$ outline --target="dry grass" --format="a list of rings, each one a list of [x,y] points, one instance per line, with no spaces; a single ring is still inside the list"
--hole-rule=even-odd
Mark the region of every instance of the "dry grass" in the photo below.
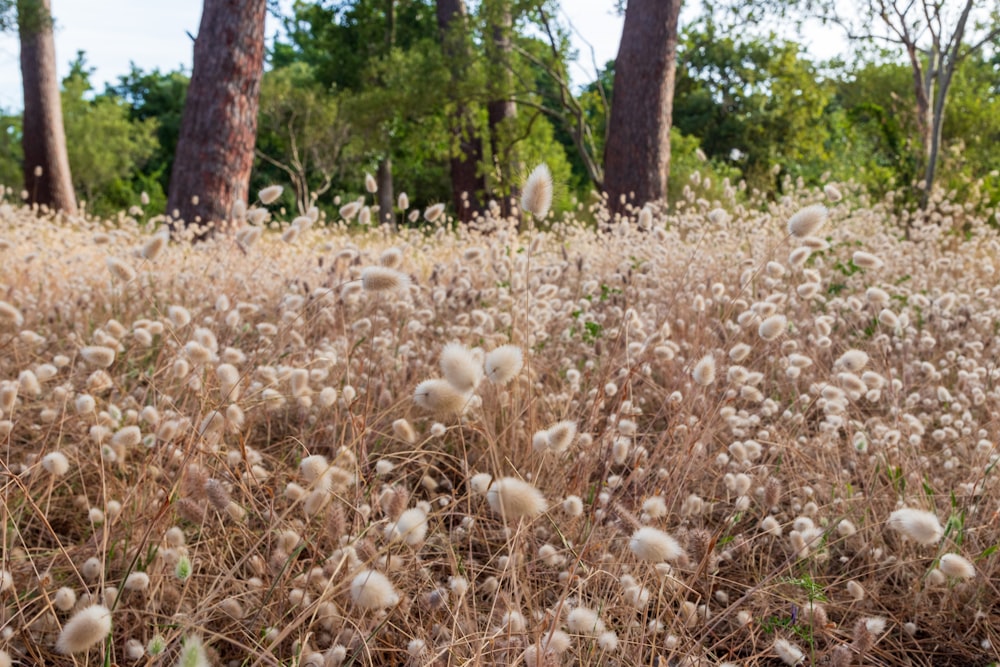
[[[817,238],[790,237],[787,220],[826,195],[797,188],[774,204],[699,201],[696,182],[677,213],[638,216],[640,225],[605,223],[600,234],[570,219],[522,234],[500,219],[454,233],[440,217],[424,231],[357,228],[299,220],[254,242],[246,232],[192,245],[153,238],[133,220],[64,220],[0,202],[0,444],[2,450],[2,648],[18,665],[176,664],[185,639],[201,636],[211,665],[676,665],[761,664],[984,665],[996,660],[1000,571],[997,470],[1000,293],[995,273],[1000,235],[970,207],[938,198],[905,241],[891,203],[838,195]],[[59,634],[77,609],[100,603],[112,610],[112,634],[70,657],[55,652]],[[509,343],[523,350],[524,366],[508,384],[482,377],[483,354]],[[889,516],[902,507],[933,512],[940,524],[914,528]],[[444,375],[461,397],[413,395],[419,383]],[[364,589],[368,569],[388,579]],[[541,499],[504,477],[530,482]]]

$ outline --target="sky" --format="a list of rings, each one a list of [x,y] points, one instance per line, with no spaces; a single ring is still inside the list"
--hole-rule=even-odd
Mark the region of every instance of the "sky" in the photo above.
[[[193,43],[188,34],[197,34],[203,0],[52,0],[52,10],[55,18],[56,54],[60,79],[69,72],[69,64],[80,50],[85,51],[88,65],[96,69],[92,78],[95,89],[102,92],[105,83],[116,82],[119,76],[128,73],[130,60],[143,70],[169,71],[181,67],[190,71]],[[574,45],[580,54],[579,61],[570,69],[574,85],[581,85],[594,79],[596,75],[593,63],[602,65],[616,56],[624,18],[615,13],[615,0],[562,0],[563,17],[574,29]],[[22,99],[18,42],[15,35],[0,35],[0,109],[10,110],[21,109]],[[278,20],[268,15],[266,28],[268,36],[273,36],[278,27]],[[813,54],[825,58],[827,49],[821,48]],[[283,7],[291,3],[282,0]],[[690,7],[698,3],[685,3]]]

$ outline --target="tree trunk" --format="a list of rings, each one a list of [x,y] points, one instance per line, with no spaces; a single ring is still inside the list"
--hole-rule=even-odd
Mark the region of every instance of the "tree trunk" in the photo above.
[[[483,156],[482,141],[476,132],[464,101],[454,88],[452,92],[455,103],[455,110],[450,122],[453,140],[452,155],[450,163],[453,203],[457,214],[464,223],[470,221],[477,211],[481,210],[479,195],[485,191],[485,179],[479,172],[479,164]],[[463,0],[437,0],[436,7],[438,25],[445,54],[449,61],[453,85],[465,79],[466,65],[471,56],[465,42],[466,32],[466,11]]]
[[[379,160],[376,177],[378,188],[379,223],[392,225],[394,221],[394,207],[395,203],[394,199],[392,167],[391,158],[387,156]]]
[[[234,202],[247,200],[256,136],[259,94],[264,52],[265,0],[205,0],[198,36],[195,40],[193,70],[185,104],[169,190],[168,213],[188,224],[204,224],[229,220]]]
[[[56,64],[50,5],[49,0],[17,0],[24,105],[22,143],[24,159],[24,181],[29,201],[71,214],[77,211],[68,158]]]
[[[605,184],[611,211],[618,214],[626,210],[622,198],[639,206],[651,201],[662,200],[666,198],[670,156],[670,134],[678,36],[678,22],[681,0],[628,0],[621,42],[615,65],[614,88],[605,154]]]
[[[487,105],[490,146],[493,164],[493,174],[497,181],[496,195],[498,196],[501,213],[505,218],[512,213],[512,199],[517,196],[517,188],[512,178],[514,155],[511,147],[503,139],[503,134],[513,122],[517,112],[515,102],[510,98],[512,86],[511,65],[512,46],[511,33],[513,22],[510,5],[507,0],[500,0],[495,7],[490,8],[490,20],[492,24],[492,51],[491,64],[497,69],[494,78],[494,97]]]
[[[949,41],[950,47],[938,56],[938,66],[935,73],[937,80],[937,92],[931,112],[929,144],[927,146],[927,162],[925,168],[924,187],[920,201],[921,210],[926,208],[931,196],[936,172],[936,166],[939,156],[946,102],[953,76],[961,55],[960,51],[967,23],[973,3],[969,0]]]

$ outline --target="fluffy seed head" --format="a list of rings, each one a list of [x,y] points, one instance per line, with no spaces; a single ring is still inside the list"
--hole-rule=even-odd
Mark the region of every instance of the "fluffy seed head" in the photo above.
[[[5,301],[0,301],[0,323],[11,325],[15,327],[21,327],[24,321],[23,316],[19,310],[12,305]]]
[[[141,252],[143,258],[151,261],[156,259],[168,245],[169,239],[169,234],[165,232],[160,232],[153,235],[144,245]]]
[[[673,562],[686,555],[684,550],[674,537],[663,531],[652,527],[646,526],[635,531],[630,539],[629,546],[630,550],[640,559],[652,562]]]
[[[819,204],[806,207],[800,210],[791,217],[788,222],[788,232],[793,236],[800,238],[812,235],[816,231],[822,226],[826,219],[828,211],[826,207]]]
[[[81,610],[70,619],[63,628],[56,643],[56,651],[63,654],[79,653],[85,651],[98,642],[107,637],[111,630],[111,612],[104,605],[94,605]]]
[[[503,385],[513,379],[520,371],[523,365],[523,356],[519,347],[508,344],[501,346],[486,354],[484,365],[486,376],[493,384]]]
[[[862,251],[856,251],[853,255],[852,259],[855,265],[861,268],[868,269],[877,269],[882,267],[884,263],[880,258],[873,254]]]
[[[523,210],[530,212],[536,220],[543,219],[547,214],[551,206],[553,197],[553,184],[550,170],[545,163],[540,163],[530,174],[523,187],[521,204]]]
[[[126,590],[141,591],[148,589],[150,582],[150,576],[144,572],[140,572],[136,571],[129,574],[124,583],[124,587]]]
[[[713,354],[707,354],[698,361],[692,372],[692,377],[696,383],[702,386],[708,386],[714,383],[716,375],[716,364]]]
[[[888,526],[894,530],[901,533],[908,538],[922,545],[931,545],[937,543],[943,535],[943,529],[937,517],[933,514],[926,511],[908,508],[904,508],[892,512],[888,520]]]
[[[113,277],[120,282],[129,282],[136,278],[136,272],[128,263],[121,259],[114,257],[109,257],[106,261],[107,266]]]
[[[469,392],[475,389],[482,377],[483,372],[482,367],[473,354],[467,347],[458,343],[448,343],[442,350],[440,358],[440,367],[445,379],[456,389],[462,392]]]
[[[271,185],[259,191],[258,196],[262,204],[268,205],[276,201],[281,195],[283,191],[283,187],[279,185]]]
[[[442,203],[438,203],[427,208],[424,213],[424,216],[427,221],[432,223],[439,219],[444,212],[446,206]]]
[[[352,580],[350,586],[350,595],[354,604],[363,609],[382,609],[396,605],[400,599],[398,594],[387,577],[378,571],[368,569],[360,572]]]
[[[856,373],[862,369],[868,362],[869,358],[868,354],[860,350],[855,349],[851,349],[842,354],[835,363],[835,366],[852,373]]]
[[[362,208],[362,202],[354,201],[344,205],[339,208],[339,214],[344,220],[349,221],[355,217]]]
[[[378,187],[375,178],[371,174],[366,172],[364,180],[365,188],[368,193],[373,193],[377,192]]]
[[[784,639],[779,638],[775,640],[773,647],[774,651],[784,664],[794,667],[803,663],[805,659],[805,655],[801,649],[796,645]]]
[[[420,383],[414,391],[414,402],[420,407],[432,413],[453,415],[463,413],[470,399],[470,395],[459,390],[446,380],[442,379],[431,379]]]
[[[597,612],[592,609],[585,607],[578,607],[571,611],[567,617],[567,626],[573,632],[580,635],[597,635],[601,633],[605,630],[605,624],[601,620]]]
[[[758,327],[758,333],[761,339],[768,341],[772,341],[778,338],[787,329],[787,320],[785,316],[780,314],[775,314],[763,320]]]
[[[211,663],[207,656],[203,642],[200,637],[193,635],[188,635],[183,642],[177,664],[177,667],[210,667]]]
[[[388,539],[395,541],[401,541],[410,546],[415,547],[419,545],[424,541],[428,529],[426,512],[418,507],[414,507],[401,513],[395,524],[391,525],[388,531]]]
[[[505,477],[494,482],[490,487],[487,493],[487,500],[492,510],[506,518],[512,520],[537,516],[546,510],[547,504],[543,493],[529,483],[514,477]]]
[[[85,347],[80,350],[80,354],[87,363],[98,368],[105,368],[109,367],[114,363],[115,357],[115,350],[109,347],[95,345]]]
[[[405,419],[401,418],[394,421],[392,425],[394,435],[400,440],[409,444],[414,444],[417,439],[417,435],[411,424]]]
[[[976,576],[976,571],[974,565],[968,560],[959,554],[949,553],[941,556],[939,564],[939,569],[948,576],[960,579],[970,579]]]
[[[361,273],[361,283],[364,290],[371,292],[379,292],[404,289],[409,285],[409,278],[406,274],[396,270],[382,266],[371,266],[365,268]]]
[[[69,462],[66,456],[60,452],[56,451],[48,454],[44,456],[41,462],[43,468],[54,477],[60,477],[66,474],[69,469]]]
[[[573,441],[577,432],[577,427],[576,422],[569,420],[565,420],[557,423],[547,429],[548,441],[549,449],[557,453],[564,451]]]

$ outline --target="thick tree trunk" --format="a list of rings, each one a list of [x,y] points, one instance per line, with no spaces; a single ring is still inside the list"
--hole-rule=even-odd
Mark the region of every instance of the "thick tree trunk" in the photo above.
[[[605,186],[612,212],[619,213],[625,210],[623,198],[639,206],[651,201],[662,200],[666,198],[670,156],[670,134],[678,36],[678,22],[681,0],[628,0],[622,37],[615,65],[614,90],[605,153]]]
[[[72,214],[77,210],[69,165],[56,66],[54,40],[49,0],[17,0],[24,105],[22,145],[24,157],[24,183],[30,202],[40,204]]]
[[[193,73],[187,95],[171,178],[168,212],[188,224],[219,222],[229,219],[234,202],[247,200],[256,136],[259,94],[264,52],[265,0],[205,0],[199,32],[194,45]]]
[[[503,140],[503,133],[515,119],[517,112],[515,102],[510,98],[512,86],[511,65],[512,48],[511,33],[513,21],[509,2],[502,0],[500,6],[491,9],[492,31],[492,60],[496,70],[494,77],[494,98],[487,105],[490,146],[492,156],[494,176],[497,180],[496,194],[498,198],[502,215],[506,217],[510,215],[512,210],[511,201],[517,194],[517,189],[511,177],[514,157],[510,147]]]
[[[456,94],[455,109],[451,122],[453,141],[453,149],[450,166],[453,202],[458,216],[464,222],[468,222],[481,208],[479,197],[485,190],[485,179],[479,172],[479,164],[483,156],[482,141],[476,132],[464,101]],[[466,12],[463,0],[436,0],[437,20],[445,53],[451,64],[452,81],[456,83],[465,79],[466,65],[470,57],[465,44]]]
[[[378,187],[379,222],[383,224],[392,224],[394,221],[394,215],[393,208],[395,204],[394,200],[392,167],[391,158],[387,156],[379,161],[377,170],[376,179]]]

